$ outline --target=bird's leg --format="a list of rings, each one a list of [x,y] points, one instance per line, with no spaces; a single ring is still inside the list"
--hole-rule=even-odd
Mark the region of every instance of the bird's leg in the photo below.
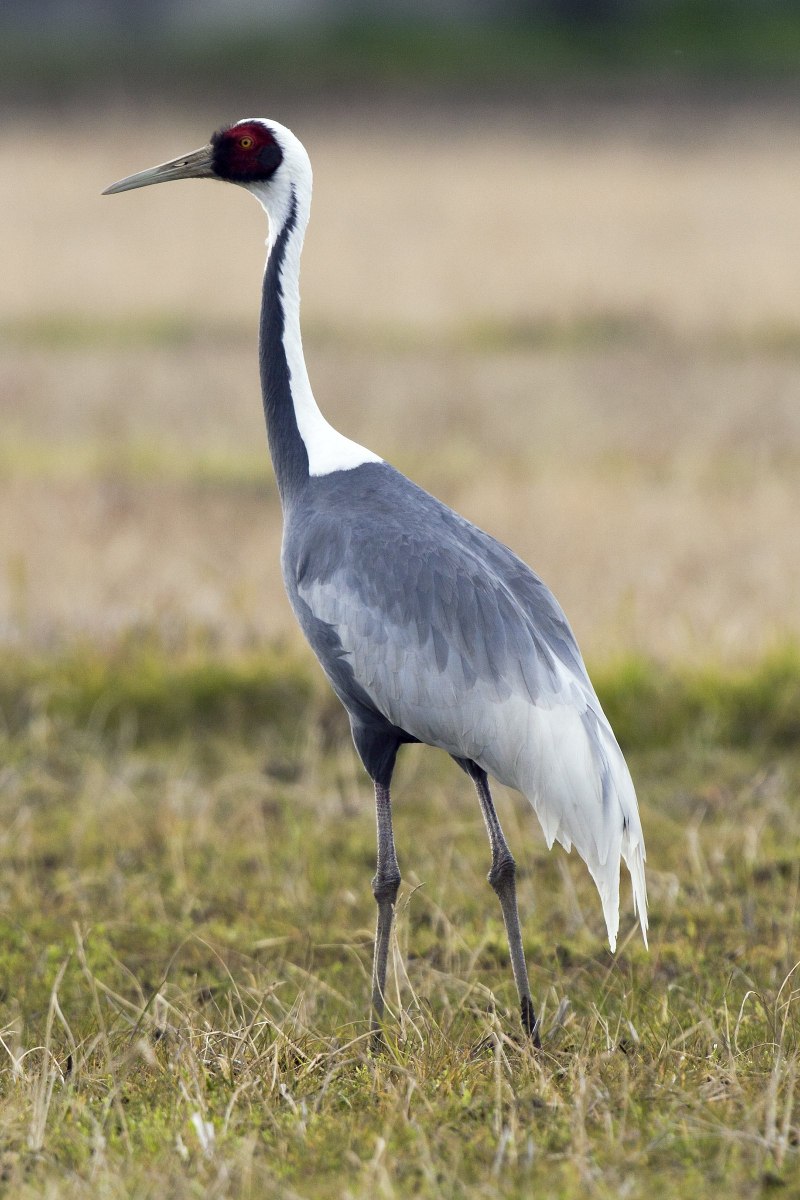
[[[523,1027],[537,1049],[541,1047],[539,1028],[532,1001],[521,933],[515,885],[516,865],[502,830],[490,793],[486,773],[475,764],[470,764],[467,769],[475,784],[490,842],[492,857],[492,864],[488,876],[488,881],[499,898],[508,941],[512,968],[519,997]]]
[[[374,1036],[378,1036],[384,1009],[388,954],[394,907],[401,879],[394,843],[389,787],[376,782],[375,787],[377,822],[377,870],[372,882],[372,888],[378,907],[378,913],[372,977],[372,1019],[371,1028]]]

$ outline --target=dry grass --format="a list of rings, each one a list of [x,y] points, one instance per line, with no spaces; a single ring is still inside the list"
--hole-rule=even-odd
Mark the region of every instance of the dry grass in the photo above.
[[[795,265],[800,255],[796,203],[800,182],[793,110],[595,112],[589,107],[562,119],[547,110],[451,117],[434,113],[270,113],[296,127],[313,155],[316,199],[303,274],[306,318],[338,330],[405,327],[446,330],[465,318],[512,321],[602,313],[644,313],[684,331],[800,324]],[[2,134],[0,192],[6,217],[0,237],[5,283],[0,317],[46,311],[128,316],[139,309],[250,321],[261,271],[262,215],[249,198],[203,183],[108,200],[98,194],[108,181],[202,143],[225,114],[216,111],[145,120],[138,114],[8,123]]]
[[[796,514],[800,507],[800,360],[755,352],[736,357],[663,345],[520,349],[510,352],[465,349],[338,347],[312,340],[309,352],[318,389],[338,422],[521,553],[554,586],[591,658],[602,661],[632,650],[671,659],[720,658],[751,662],[780,637],[800,636],[800,561],[796,553]],[[0,605],[6,634],[37,642],[73,632],[112,632],[134,622],[202,624],[231,644],[295,632],[278,573],[280,516],[267,459],[251,346],[237,341],[231,347],[11,349],[2,367],[8,403],[5,445],[0,453]]]
[[[319,397],[334,421],[511,544],[554,586],[591,658],[608,659],[631,648],[664,657],[753,659],[777,639],[800,634],[800,581],[796,541],[800,447],[798,331],[800,311],[796,278],[798,164],[789,115],[741,113],[693,122],[588,116],[583,125],[483,118],[479,123],[299,119],[317,164],[317,200],[303,276],[308,350]],[[257,206],[226,189],[189,184],[100,201],[98,190],[108,179],[203,139],[206,117],[172,123],[17,124],[3,133],[4,288],[0,317],[7,341],[0,377],[3,411],[0,619],[8,637],[39,640],[142,622],[187,620],[233,642],[293,632],[277,573],[278,515],[265,456],[253,345],[264,228]]]

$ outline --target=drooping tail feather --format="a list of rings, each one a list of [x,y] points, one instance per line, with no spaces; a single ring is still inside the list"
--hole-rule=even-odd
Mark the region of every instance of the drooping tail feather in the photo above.
[[[572,694],[572,705],[530,706],[525,770],[512,783],[528,796],[540,820],[549,847],[557,839],[568,851],[574,846],[586,864],[600,895],[611,950],[615,951],[619,926],[620,862],[626,863],[632,882],[634,912],[638,917],[645,945],[647,941],[647,902],[645,872],[645,847],[634,786],[622,752],[587,679],[583,695],[587,705],[582,713]]]

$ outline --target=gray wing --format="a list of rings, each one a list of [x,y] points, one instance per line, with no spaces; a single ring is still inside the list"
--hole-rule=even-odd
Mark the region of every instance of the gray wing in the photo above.
[[[600,890],[612,945],[616,937],[620,853],[629,864],[644,930],[644,848],[634,790],[624,760],[592,687],[567,620],[549,590],[511,551],[410,484],[414,493],[412,503],[400,492],[377,520],[373,509],[317,512],[304,529],[305,553],[298,556],[293,582],[300,601],[334,636],[357,684],[383,718],[415,738],[475,762],[504,783],[517,788],[531,799],[548,841],[577,846]]]

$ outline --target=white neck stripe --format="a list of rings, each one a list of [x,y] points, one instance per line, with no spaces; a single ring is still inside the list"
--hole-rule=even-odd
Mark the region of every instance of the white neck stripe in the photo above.
[[[301,251],[310,211],[312,176],[308,157],[300,141],[284,127],[270,121],[266,122],[281,146],[284,160],[268,183],[253,183],[246,185],[267,211],[270,227],[268,246],[270,254],[294,207],[296,212],[295,227],[289,232],[279,273],[284,321],[283,343],[289,374],[290,389],[298,430],[306,448],[310,476],[319,476],[342,470],[349,470],[366,463],[383,461],[379,456],[336,431],[322,415],[313,395],[304,358],[301,334],[299,280]]]
[[[284,320],[284,333],[283,342],[288,366],[290,387],[298,429],[308,455],[310,476],[320,476],[339,470],[350,470],[364,463],[382,461],[378,455],[344,436],[332,427],[322,414],[313,395],[307,371],[302,345],[299,312],[299,261],[304,231],[299,224],[290,233],[279,275],[283,300]]]

